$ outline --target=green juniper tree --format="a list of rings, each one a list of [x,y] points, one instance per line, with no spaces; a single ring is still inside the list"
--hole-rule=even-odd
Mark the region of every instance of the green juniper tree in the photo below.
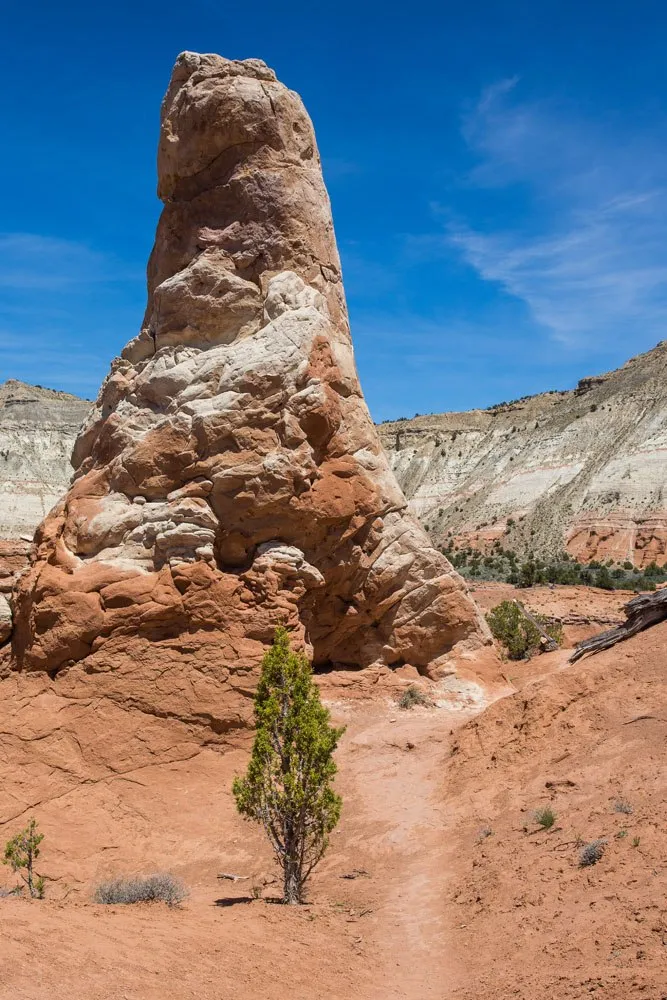
[[[40,853],[40,844],[44,838],[43,834],[37,833],[37,823],[33,817],[27,827],[6,843],[4,854],[3,863],[10,865],[14,872],[18,872],[28,888],[32,898],[43,898],[45,889],[44,878],[34,871],[34,864]]]
[[[503,643],[507,649],[509,660],[519,660],[529,657],[532,651],[540,649],[541,634],[537,626],[522,610],[517,603],[505,600],[487,613],[486,618],[494,637]],[[559,624],[550,622],[538,614],[534,620],[560,645],[563,640],[562,628]]]
[[[305,886],[311,873],[326,851],[330,834],[340,818],[341,800],[330,785],[337,769],[332,755],[344,730],[329,725],[329,713],[321,704],[318,690],[313,682],[311,667],[304,655],[291,650],[288,632],[283,628],[277,628],[271,649],[264,656],[255,702],[256,733],[251,757],[245,777],[234,780],[233,793],[240,813],[263,826],[283,873],[283,903],[294,904],[302,902]]]

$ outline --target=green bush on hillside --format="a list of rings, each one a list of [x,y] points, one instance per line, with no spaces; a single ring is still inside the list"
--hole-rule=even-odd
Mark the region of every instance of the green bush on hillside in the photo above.
[[[494,543],[490,554],[486,555],[474,550],[469,546],[456,547],[451,537],[442,545],[441,550],[464,577],[478,581],[502,581],[518,587],[527,588],[537,585],[573,585],[596,586],[609,590],[654,591],[658,584],[667,582],[667,566],[659,567],[654,563],[648,565],[643,571],[633,567],[629,561],[613,565],[611,569],[597,561],[583,564],[564,553],[548,559],[530,553],[522,563],[514,552]]]

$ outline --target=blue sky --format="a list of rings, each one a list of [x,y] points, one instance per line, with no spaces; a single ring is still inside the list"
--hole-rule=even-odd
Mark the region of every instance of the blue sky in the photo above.
[[[483,406],[533,392],[572,386],[579,377],[613,368],[667,335],[667,9],[650,0],[541,0],[475,0],[408,5],[372,0],[319,5],[312,2],[234,4],[213,0],[54,4],[42,1],[13,6],[4,16],[3,84],[0,99],[4,137],[0,169],[0,374],[94,397],[111,359],[139,328],[145,304],[144,272],[160,207],[155,196],[155,156],[160,102],[177,52],[188,49],[264,59],[285,83],[300,92],[315,123],[339,241],[360,377],[374,418]]]

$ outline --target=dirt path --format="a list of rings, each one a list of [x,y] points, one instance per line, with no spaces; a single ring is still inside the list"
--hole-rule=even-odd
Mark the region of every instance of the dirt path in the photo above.
[[[374,1000],[417,1000],[447,996],[447,984],[457,977],[444,916],[448,876],[447,844],[444,832],[447,820],[443,792],[443,774],[450,731],[462,724],[462,716],[442,709],[404,712],[387,710],[379,717],[362,716],[351,721],[341,760],[342,789],[352,815],[347,825],[345,843],[349,855],[356,850],[371,876],[375,892],[375,907],[369,930],[368,945],[379,960],[381,975]]]

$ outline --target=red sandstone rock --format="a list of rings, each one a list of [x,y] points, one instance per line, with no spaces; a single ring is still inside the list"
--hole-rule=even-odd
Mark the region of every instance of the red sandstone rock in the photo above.
[[[215,720],[218,731],[247,719],[253,671],[278,622],[288,624],[319,665],[414,667],[436,674],[446,658],[487,641],[487,631],[461,580],[410,514],[379,443],[356,374],[332,221],[312,127],[298,95],[286,89],[263,63],[184,53],[177,61],[163,106],[159,159],[159,194],[165,203],[148,269],[149,301],[142,329],[114,363],[74,448],[75,477],[70,491],[36,531],[36,560],[15,593],[14,667],[54,675],[65,669],[105,675],[110,690],[122,677],[126,692],[140,675],[141,702],[160,715],[181,711],[185,699],[194,717]]]

